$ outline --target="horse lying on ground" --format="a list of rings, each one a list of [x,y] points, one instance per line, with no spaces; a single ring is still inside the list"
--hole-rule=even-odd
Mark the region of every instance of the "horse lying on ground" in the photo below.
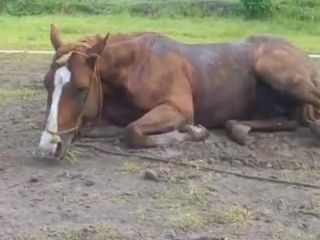
[[[185,44],[155,33],[143,33],[121,34],[103,37],[95,36],[73,44],[63,44],[57,27],[51,26],[51,42],[56,52],[51,66],[45,78],[44,83],[48,93],[46,126],[40,140],[37,155],[44,157],[61,157],[78,131],[84,126],[90,124],[96,127],[86,132],[88,136],[99,136],[121,134],[129,147],[140,148],[161,146],[189,140],[204,140],[208,135],[207,128],[225,127],[229,136],[239,144],[246,144],[249,131],[272,131],[295,130],[298,125],[309,126],[315,134],[319,132],[318,120],[320,104],[320,91],[318,87],[318,76],[310,58],[286,40],[270,36],[254,36],[240,42],[207,44]],[[96,120],[101,120],[99,125]]]

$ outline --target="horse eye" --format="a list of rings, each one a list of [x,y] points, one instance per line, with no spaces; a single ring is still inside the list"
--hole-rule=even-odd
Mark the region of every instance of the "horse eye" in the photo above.
[[[82,93],[86,91],[88,89],[85,87],[80,87],[79,86],[78,91]]]
[[[82,102],[85,97],[86,95],[87,97],[87,88],[83,87],[78,87],[76,92],[75,93],[77,97],[77,98],[81,99]]]

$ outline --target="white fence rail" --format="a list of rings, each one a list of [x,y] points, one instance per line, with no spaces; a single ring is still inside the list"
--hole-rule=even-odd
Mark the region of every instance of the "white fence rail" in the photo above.
[[[310,54],[308,55],[312,58],[320,58],[320,55],[314,54]]]
[[[55,52],[53,51],[36,50],[6,50],[0,49],[0,53],[9,54],[52,54]]]
[[[8,50],[0,49],[0,55],[1,53],[6,54],[53,54],[54,52],[55,51],[38,50]],[[320,54],[310,54],[308,55],[312,58],[320,58]]]

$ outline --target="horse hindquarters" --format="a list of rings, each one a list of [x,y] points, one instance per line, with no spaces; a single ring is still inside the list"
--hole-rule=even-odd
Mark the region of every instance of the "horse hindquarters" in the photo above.
[[[308,123],[310,127],[320,129],[314,125],[316,125],[316,114],[320,108],[320,89],[317,87],[318,83],[315,79],[317,78],[315,68],[310,58],[290,44],[280,40],[271,38],[266,41],[262,41],[255,45],[251,48],[254,59],[254,72],[257,79],[270,87],[276,92],[286,97],[296,101],[298,106],[302,106],[302,118],[298,119],[296,115],[295,118],[301,124]],[[301,111],[297,106],[297,111]]]

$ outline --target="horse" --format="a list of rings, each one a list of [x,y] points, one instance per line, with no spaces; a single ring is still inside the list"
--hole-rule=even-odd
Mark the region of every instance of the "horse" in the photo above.
[[[308,55],[285,39],[270,35],[254,35],[243,40],[227,43],[193,44],[183,43],[158,33],[148,32],[119,34],[89,37],[79,42],[66,45],[62,40],[58,28],[51,24],[50,38],[52,45],[56,52],[49,70],[45,76],[44,83],[48,93],[47,104],[46,125],[41,137],[35,156],[58,158],[63,155],[75,136],[122,136],[124,141],[129,148],[148,148],[171,145],[187,141],[202,141],[208,137],[209,129],[224,128],[231,139],[242,145],[247,145],[251,131],[293,131],[300,126],[308,126],[314,134],[319,135],[319,115],[320,101],[319,78],[314,64]]]

